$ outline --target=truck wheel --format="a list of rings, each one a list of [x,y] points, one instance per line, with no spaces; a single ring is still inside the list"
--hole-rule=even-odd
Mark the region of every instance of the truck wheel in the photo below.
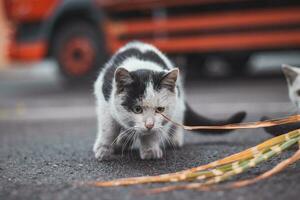
[[[106,57],[104,46],[100,32],[96,31],[94,26],[88,22],[82,21],[74,21],[74,22],[66,24],[60,27],[54,37],[53,47],[53,51],[54,57],[58,63],[60,71],[63,76],[68,83],[80,83],[84,81],[92,81],[97,75],[97,71],[103,64]]]

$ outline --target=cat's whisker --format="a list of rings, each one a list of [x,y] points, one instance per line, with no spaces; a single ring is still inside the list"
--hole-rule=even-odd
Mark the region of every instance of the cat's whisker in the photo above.
[[[129,157],[132,158],[133,157],[132,154],[132,148],[133,144],[136,131],[134,130],[130,136],[129,137],[129,141],[127,147],[129,151],[130,149]]]
[[[129,136],[127,135],[125,139],[123,140],[121,148],[121,154],[123,157],[124,153],[123,155],[124,151],[125,147],[126,149],[126,144]],[[129,134],[130,134],[130,133],[129,132]]]
[[[133,157],[132,154],[133,149],[134,145],[136,142],[138,136],[137,131],[134,131],[133,138],[132,136],[132,141],[130,149],[131,156]]]
[[[126,148],[131,139],[132,135],[134,134],[134,130],[132,130],[126,138],[125,141],[122,146],[122,157],[124,152],[124,151]]]
[[[122,144],[122,154],[123,156],[123,152],[127,147],[127,145],[129,141],[133,131],[132,129],[127,135],[123,143]]]
[[[170,140],[169,133],[168,132],[161,127],[160,126],[160,130],[165,134],[162,134],[163,140],[163,142],[168,142],[169,145],[174,152],[175,150],[175,146],[171,139]],[[173,134],[175,133],[170,133]]]
[[[134,130],[131,128],[128,129],[124,130],[114,141],[119,141],[122,149],[122,156],[123,154],[123,148],[125,147],[123,147],[126,140],[128,136],[129,138],[130,133]],[[114,145],[115,142],[113,142]],[[126,138],[124,138],[125,136]],[[123,140],[125,139],[125,141]]]
[[[159,137],[161,142],[160,143],[162,144],[163,148],[163,154],[166,155],[166,148],[164,143],[164,139],[162,135],[160,134],[158,134]]]
[[[127,128],[129,129],[126,129],[119,134],[113,141],[111,144],[112,145],[114,145],[119,139],[121,141],[124,136],[125,138],[126,133],[127,135],[128,133],[132,128]]]

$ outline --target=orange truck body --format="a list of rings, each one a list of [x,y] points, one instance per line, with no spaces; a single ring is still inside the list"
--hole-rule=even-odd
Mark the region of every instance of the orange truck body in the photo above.
[[[104,16],[97,25],[104,31],[105,39],[106,51],[111,54],[124,44],[129,41],[137,39],[151,43],[168,53],[180,54],[193,53],[203,53],[237,51],[251,51],[281,49],[296,49],[300,47],[300,4],[296,1],[274,1],[274,6],[268,1],[264,4],[259,1],[247,0],[166,0],[162,1],[156,0],[94,0],[92,2]],[[47,22],[54,14],[61,4],[62,0],[5,0],[6,13],[9,19],[18,26],[23,23],[32,23],[40,21]],[[10,38],[9,55],[11,59],[28,61],[31,60],[39,60],[44,58],[48,55],[51,40],[43,38],[30,41],[24,41],[18,40],[13,33]],[[213,6],[220,7],[234,7],[234,9],[221,9],[214,10]],[[242,5],[250,5],[248,9]],[[189,12],[189,9],[194,9],[193,12]],[[169,15],[170,9],[173,13]],[[199,11],[194,10],[199,7]],[[184,11],[180,10],[182,6]],[[241,9],[236,5],[240,5]],[[208,9],[201,9],[208,7]]]
[[[19,0],[15,1],[5,0],[4,5],[5,11],[8,19],[16,26],[20,24],[23,23],[29,23],[41,21],[46,20],[54,11],[58,4],[59,0],[42,0],[44,1],[36,0]],[[32,42],[30,41],[18,41],[16,37],[16,27],[14,29],[9,37],[9,44],[7,52],[8,56],[11,60],[26,61],[32,61],[39,60],[45,58],[48,46],[46,40],[37,40]]]

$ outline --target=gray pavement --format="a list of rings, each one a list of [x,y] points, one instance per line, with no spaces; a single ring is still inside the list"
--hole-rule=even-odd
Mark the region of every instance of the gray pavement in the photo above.
[[[135,191],[160,185],[149,185],[130,187],[106,188],[98,188],[75,185],[77,181],[106,180],[123,177],[158,174],[177,171],[209,162],[252,146],[270,137],[262,129],[254,130],[242,130],[223,136],[206,136],[187,132],[185,146],[181,149],[176,150],[172,149],[167,150],[165,159],[154,161],[143,161],[139,159],[136,151],[125,152],[123,156],[117,155],[112,161],[99,162],[94,159],[91,149],[96,132],[96,124],[92,91],[90,86],[74,90],[66,89],[59,83],[54,71],[37,66],[29,69],[9,70],[0,70],[0,199],[125,199],[236,199],[240,200],[265,199],[300,199],[300,163],[295,164],[280,174],[268,180],[240,189],[210,192],[188,191],[179,191],[151,196],[136,196]],[[194,109],[211,117],[220,118],[225,117],[238,110],[246,110],[248,114],[247,121],[257,120],[264,115],[276,117],[290,114],[296,111],[294,107],[288,100],[285,82],[281,77],[273,78],[252,78],[229,80],[194,80],[186,84],[187,99]],[[286,153],[283,157],[273,159],[269,162],[246,173],[242,178],[258,175],[293,153],[295,149]]]

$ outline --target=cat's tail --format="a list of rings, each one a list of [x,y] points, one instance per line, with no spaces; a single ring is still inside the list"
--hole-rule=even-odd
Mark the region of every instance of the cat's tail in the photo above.
[[[265,131],[270,134],[274,136],[278,136],[289,132],[295,130],[300,129],[300,123],[298,122],[296,123],[288,124],[275,126],[269,127],[264,128]],[[261,121],[270,120],[270,118],[265,116],[261,118]]]
[[[186,103],[185,119],[184,120],[185,125],[196,126],[206,125],[209,126],[224,125],[229,124],[238,123],[242,122],[246,115],[246,112],[239,112],[235,114],[228,119],[222,120],[215,120],[207,118],[198,114]],[[200,133],[226,133],[231,131],[233,130],[199,130]]]

